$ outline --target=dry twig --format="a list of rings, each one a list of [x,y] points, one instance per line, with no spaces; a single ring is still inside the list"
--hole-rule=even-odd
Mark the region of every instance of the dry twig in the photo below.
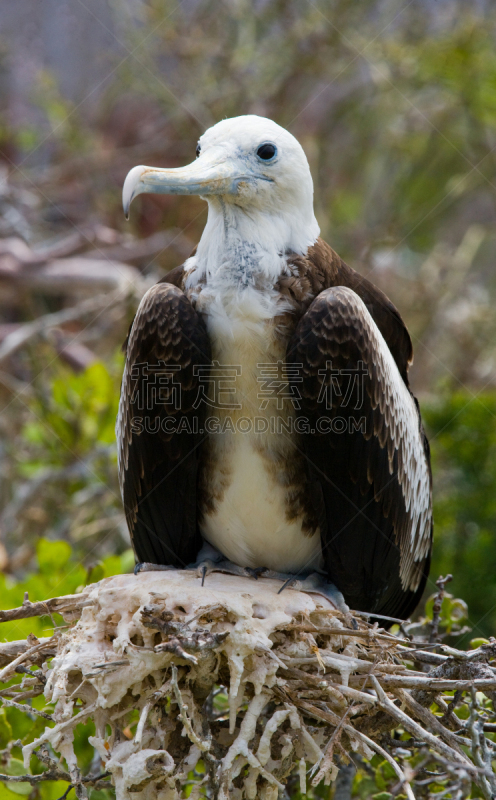
[[[18,666],[24,673],[23,684],[11,686],[0,694],[0,701],[31,714],[34,710],[20,702],[44,693],[50,703],[58,686],[54,716],[37,711],[49,723],[43,735],[23,748],[26,764],[35,749],[49,743],[65,758],[70,769],[63,773],[48,758],[43,776],[16,777],[16,781],[66,780],[82,799],[90,782],[79,770],[71,736],[76,724],[93,716],[99,725],[92,743],[106,764],[120,800],[129,800],[146,786],[182,785],[202,758],[208,770],[193,780],[197,792],[203,787],[221,800],[229,798],[233,786],[241,787],[243,798],[276,798],[292,771],[306,792],[308,767],[314,783],[334,780],[341,757],[353,752],[366,761],[376,752],[394,771],[398,782],[391,792],[403,792],[411,800],[427,780],[440,782],[439,796],[451,795],[462,800],[468,784],[475,781],[487,799],[496,794],[496,779],[492,770],[493,744],[485,734],[495,728],[494,716],[478,704],[478,690],[491,699],[496,693],[496,641],[468,653],[441,646],[438,655],[359,619],[356,631],[338,611],[324,609],[315,598],[293,590],[288,619],[286,595],[277,595],[278,582],[213,575],[202,588],[194,572],[172,572],[111,577],[77,595],[32,604],[27,597],[20,608],[1,612],[0,619],[9,620],[55,612],[80,621],[50,639],[13,643],[0,649],[3,680],[10,680]],[[53,656],[57,654],[45,683],[24,666]],[[219,686],[227,686],[229,713],[211,714],[212,697],[219,695]],[[122,742],[120,734],[135,707],[140,717],[134,737]],[[432,665],[429,674],[405,668],[420,654]],[[458,702],[466,702],[471,702],[471,717],[466,723],[453,715]],[[425,754],[415,770],[401,760],[405,750]],[[412,735],[407,742],[386,739],[395,729]],[[449,705],[439,693],[445,690],[458,692]],[[434,701],[441,711],[440,717],[428,708]]]

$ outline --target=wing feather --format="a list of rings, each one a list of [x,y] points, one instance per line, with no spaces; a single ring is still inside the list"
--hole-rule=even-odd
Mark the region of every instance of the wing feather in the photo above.
[[[202,320],[179,287],[159,282],[149,290],[142,299],[128,337],[119,411],[116,430],[118,442],[119,477],[127,521],[132,541],[138,560],[184,567],[195,559],[201,543],[197,522],[197,483],[200,454],[203,438],[204,405],[195,410],[200,369],[208,369],[210,362],[210,343]]]
[[[320,293],[300,320],[288,348],[292,360],[303,364],[302,400],[300,414],[310,419],[309,428],[316,432],[303,435],[303,444],[311,472],[320,476],[326,511],[326,524],[322,534],[323,554],[330,577],[341,589],[353,608],[406,617],[416,604],[425,584],[431,548],[432,532],[431,480],[428,444],[422,427],[417,403],[407,386],[384,338],[362,299],[349,287],[337,286]],[[361,369],[363,384],[358,381],[345,403],[350,376],[358,375]],[[320,433],[322,417],[327,415],[330,421],[325,433]],[[328,408],[322,406],[323,384],[327,392]]]

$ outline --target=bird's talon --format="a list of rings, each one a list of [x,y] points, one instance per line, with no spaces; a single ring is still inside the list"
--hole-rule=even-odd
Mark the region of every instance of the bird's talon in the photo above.
[[[251,577],[253,577],[256,581],[260,577],[264,577],[266,572],[267,573],[271,571],[267,569],[269,568],[263,567],[251,568],[247,567],[246,570]]]
[[[200,552],[200,557],[196,563],[188,565],[188,569],[194,569],[198,577],[201,578],[201,584],[203,587],[206,576],[213,572],[219,572],[232,575],[246,577],[250,577],[250,571],[223,558],[221,554],[214,550],[214,548],[209,547]],[[208,554],[213,557],[201,557]]]
[[[292,588],[297,588],[296,584],[298,584],[298,581],[296,576],[289,576],[284,582],[280,589],[278,590],[278,594],[281,594],[284,589],[294,587]]]
[[[194,566],[197,575],[201,580],[201,585],[204,586],[205,580],[208,575],[215,570],[216,563],[210,559],[206,559],[195,565]]]

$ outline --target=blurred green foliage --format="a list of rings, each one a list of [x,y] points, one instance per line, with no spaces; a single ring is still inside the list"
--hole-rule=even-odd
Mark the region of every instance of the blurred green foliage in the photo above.
[[[22,544],[24,551],[22,563],[28,564],[41,530],[52,538],[67,538],[75,548],[79,557],[97,559],[130,546],[118,486],[115,441],[115,426],[122,369],[122,354],[118,353],[105,364],[97,361],[82,372],[76,374],[58,361],[51,363],[33,383],[31,397],[24,405],[23,423],[17,435],[6,442],[10,459],[10,479],[14,488],[12,499],[4,512],[2,523],[3,540],[12,554]]]
[[[40,389],[31,405],[31,415],[22,432],[22,436],[31,447],[30,452],[22,466],[26,474],[49,464],[60,464],[69,463],[75,459],[82,458],[96,446],[101,445],[106,446],[115,443],[115,425],[118,403],[118,392],[115,379],[122,369],[122,357],[113,375],[103,363],[94,363],[81,373],[75,374],[67,368],[55,370],[49,393],[42,392],[47,379],[45,374]]]
[[[20,582],[5,575],[0,575],[1,608],[11,608],[21,605],[27,591],[32,602],[43,600],[56,596],[76,593],[88,584],[109,576],[131,571],[134,565],[134,556],[130,548],[118,556],[110,556],[88,568],[75,558],[70,545],[65,541],[39,538],[36,548],[36,565],[32,573]],[[14,708],[0,708],[0,771],[12,775],[26,774],[21,758],[20,747],[11,745],[19,739],[23,745],[41,735],[47,724],[46,719],[23,713]],[[1,641],[22,640],[32,633],[39,638],[51,636],[55,625],[65,625],[60,615],[54,615],[54,619],[47,617],[37,617],[2,623],[1,628]],[[61,782],[47,781],[34,788],[29,784],[0,784],[0,800],[8,800],[18,795],[28,796],[33,800],[55,800],[62,796],[67,786]],[[89,770],[95,752],[88,742],[88,736],[94,734],[93,722],[77,726],[75,730],[76,748],[83,771]],[[114,792],[89,790],[90,800],[108,800]],[[33,708],[50,712],[54,709],[52,705],[45,706],[42,696],[31,700]],[[45,768],[34,756],[31,760],[31,774],[40,773]],[[21,678],[16,678],[7,685],[17,684]]]
[[[45,600],[52,597],[76,593],[89,583],[95,582],[109,576],[131,571],[134,566],[134,557],[131,549],[127,549],[120,555],[111,555],[99,562],[94,562],[88,567],[76,558],[69,543],[62,540],[50,540],[42,536],[36,544],[36,562],[33,570],[25,580],[17,581],[4,574],[0,574],[0,594],[2,608],[12,608],[22,605],[25,592],[29,593],[29,599],[33,602]],[[1,631],[2,641],[26,638],[31,632],[38,637],[52,635],[53,627],[48,617],[27,619],[1,623]]]
[[[454,579],[449,589],[458,597],[462,597],[468,604],[472,636],[496,634],[496,393],[486,391],[476,395],[472,392],[443,390],[437,403],[423,407],[423,412],[430,436],[434,482],[435,541],[431,577],[434,581],[439,574],[453,573]]]

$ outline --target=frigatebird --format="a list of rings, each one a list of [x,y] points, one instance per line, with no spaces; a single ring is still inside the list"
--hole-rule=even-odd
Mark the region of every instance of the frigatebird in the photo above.
[[[223,120],[201,135],[193,163],[179,168],[133,167],[125,181],[122,200],[127,217],[132,200],[141,193],[194,194],[206,199],[209,215],[195,253],[144,294],[128,336],[117,429],[120,483],[129,530],[140,569],[196,567],[204,577],[211,569],[252,576],[273,575],[306,590],[319,592],[358,611],[406,619],[418,603],[428,575],[432,540],[432,497],[429,449],[416,400],[409,388],[408,369],[413,357],[411,339],[399,312],[382,291],[348,265],[320,237],[313,206],[313,182],[304,149],[290,133],[271,120],[252,115]]]

